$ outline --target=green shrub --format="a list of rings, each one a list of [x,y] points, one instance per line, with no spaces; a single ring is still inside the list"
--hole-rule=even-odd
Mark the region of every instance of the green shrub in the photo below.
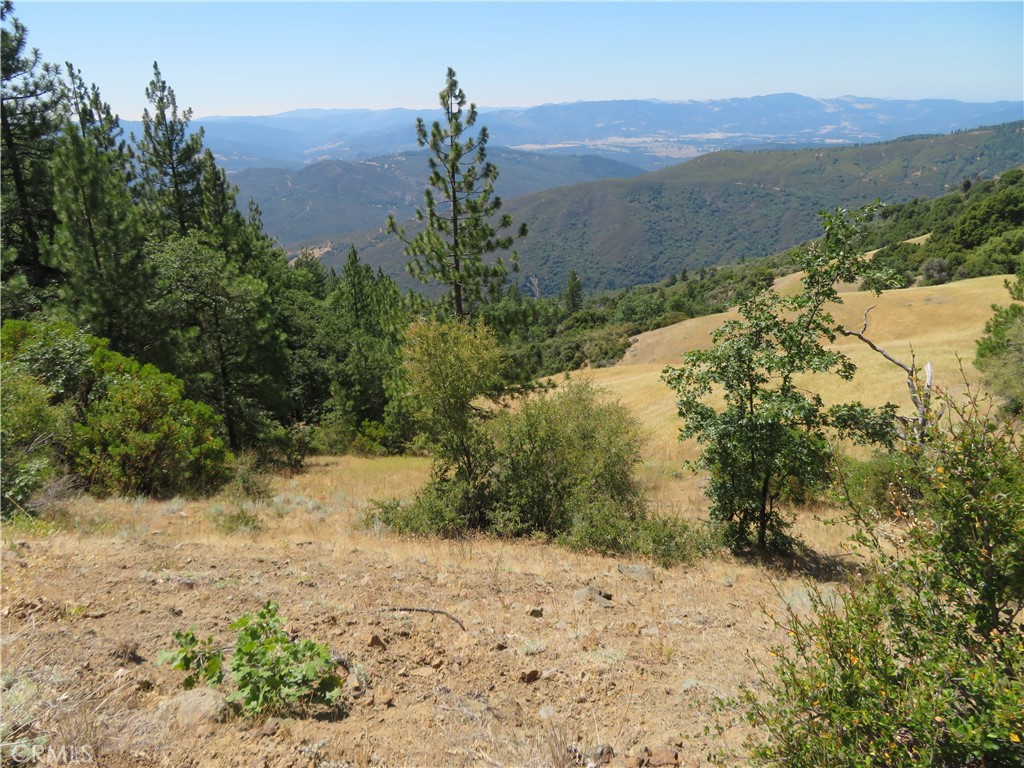
[[[641,521],[634,529],[634,542],[632,550],[650,558],[663,567],[667,568],[678,564],[692,562],[703,556],[718,550],[725,545],[724,531],[712,525],[695,526],[684,520],[651,516]]]
[[[437,535],[449,538],[456,538],[466,534],[469,529],[469,520],[474,508],[472,491],[465,482],[453,478],[435,478],[417,494],[413,500],[407,503],[392,499],[375,503],[368,520],[371,525],[378,522],[401,534],[415,536]]]
[[[106,340],[94,338],[67,324],[7,321],[0,332],[5,381],[12,383],[11,394],[26,387],[24,376],[32,377],[50,392],[50,406],[60,405],[62,417],[56,411],[40,410],[39,389],[19,407],[22,413],[33,402],[36,422],[31,435],[24,433],[18,438],[25,445],[51,443],[50,461],[63,460],[92,493],[166,496],[198,493],[215,488],[226,479],[230,456],[221,437],[221,421],[208,406],[183,398],[184,386],[179,379],[109,350]],[[3,482],[13,490],[35,472],[34,486],[49,469],[22,473],[19,481],[12,465],[4,464]],[[61,429],[55,431],[53,419],[61,421]],[[34,454],[37,468],[42,454]]]
[[[922,480],[916,459],[903,452],[878,451],[865,461],[849,459],[844,461],[842,469],[844,492],[849,497],[845,500],[856,509],[867,510],[887,519],[903,517],[911,514],[922,496]]]
[[[243,452],[236,455],[230,467],[230,480],[225,489],[228,495],[241,500],[264,502],[270,501],[273,495],[271,484],[267,474],[259,462],[258,456],[252,452]]]
[[[640,436],[638,424],[623,406],[603,399],[599,391],[586,381],[574,381],[552,394],[538,396],[522,403],[520,409],[502,414],[489,425],[489,432],[494,442],[493,487],[489,518],[494,532],[514,537],[540,532],[554,537],[579,527],[575,519],[587,517],[593,526],[599,517],[609,516],[616,521],[613,525],[626,527],[646,514],[642,494],[632,471],[640,461]]]
[[[226,511],[218,505],[208,513],[208,517],[219,532],[226,534],[241,534],[256,533],[262,531],[264,527],[262,519],[249,503],[239,504],[233,511]]]
[[[87,407],[80,423],[76,424],[68,452],[72,467],[93,493],[167,497],[180,494],[192,495],[214,489],[227,478],[230,455],[217,433],[219,420],[210,407],[183,398],[183,383],[179,380],[148,365],[138,368],[131,377],[111,383],[104,398]]]
[[[52,395],[49,389],[36,378],[5,363],[0,363],[2,382],[0,389],[0,465],[2,476],[2,496],[0,500],[0,512],[5,517],[18,512],[31,511],[29,502],[33,494],[54,474],[57,461],[55,449],[69,421],[65,410],[50,404]]]
[[[965,405],[945,398],[949,423],[931,436],[922,456],[922,494],[906,527],[897,528],[895,546],[875,548],[874,567],[865,585],[837,602],[813,593],[813,612],[809,619],[790,609],[780,622],[792,639],[788,646],[774,649],[779,661],[773,672],[762,674],[762,695],[747,694],[750,721],[763,730],[752,752],[761,763],[797,768],[827,766],[1018,766],[1024,764],[1024,630],[1019,618],[1024,605],[1024,462],[1016,423],[997,420],[972,396]]]
[[[44,383],[58,402],[69,401],[84,405],[97,379],[97,367],[92,359],[98,350],[105,347],[105,342],[89,336],[71,325],[60,323],[36,323],[18,320],[4,322],[0,331],[2,358],[12,366],[33,376]]]
[[[327,646],[313,641],[292,639],[284,629],[285,620],[277,615],[277,603],[269,600],[259,611],[245,613],[228,628],[239,632],[230,660],[224,664],[224,650],[217,648],[212,638],[200,641],[193,630],[173,634],[179,648],[158,654],[158,663],[168,663],[175,669],[189,672],[183,684],[187,690],[199,683],[221,685],[227,669],[236,688],[226,699],[246,716],[305,714],[318,707],[340,712],[343,681]]]
[[[780,660],[772,675],[763,675],[764,701],[748,695],[752,723],[762,729],[762,738],[752,751],[758,762],[790,768],[818,768],[822,766],[1019,766],[1024,760],[1022,716],[1024,649],[1019,632],[1009,637],[978,638],[963,617],[948,616],[945,599],[911,562],[880,571],[867,587],[837,604],[812,591],[814,617],[808,620],[791,611],[781,623],[791,636],[790,646],[773,649]]]
[[[457,476],[435,472],[431,481],[408,504],[395,500],[377,502],[365,522],[370,525],[381,524],[406,535],[440,535],[450,537],[465,535],[478,515],[486,522],[483,531],[505,537],[546,537],[574,549],[611,554],[633,554],[649,557],[666,566],[689,560],[712,547],[713,538],[682,521],[651,518],[633,470],[640,461],[640,426],[623,406],[610,401],[588,381],[574,381],[557,391],[536,396],[486,422],[479,431],[469,431],[474,437],[472,457],[479,481],[471,483]]]

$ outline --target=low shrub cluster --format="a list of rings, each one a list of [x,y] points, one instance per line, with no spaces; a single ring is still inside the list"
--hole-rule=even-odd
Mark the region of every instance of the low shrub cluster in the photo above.
[[[631,553],[649,556],[666,565],[686,559],[713,545],[714,538],[680,521],[652,517],[633,472],[640,459],[641,438],[637,422],[624,407],[610,401],[590,383],[578,379],[555,391],[538,395],[485,421],[468,441],[476,474],[472,479],[436,465],[433,480],[408,504],[393,500],[378,503],[370,517],[404,534],[460,536],[474,528],[505,537],[545,537],[573,548],[610,554]]]
[[[181,380],[108,350],[105,340],[93,338],[69,325],[8,320],[2,327],[3,397],[2,401],[3,515],[32,510],[32,497],[49,479],[69,472],[83,488],[98,495],[112,494],[166,496],[203,493],[219,486],[229,475],[232,457],[221,438],[220,418],[207,406],[185,398]]]
[[[902,509],[902,522],[888,538],[874,538],[874,565],[865,584],[838,601],[815,594],[813,614],[808,618],[790,610],[779,622],[792,638],[788,646],[774,649],[780,663],[762,675],[762,695],[747,694],[750,719],[763,733],[752,753],[761,763],[796,768],[827,765],[860,766],[1018,766],[1024,764],[1024,629],[1019,618],[1024,607],[1024,458],[1019,441],[1019,424],[997,418],[974,397],[962,406],[947,398],[948,424],[933,433],[918,461],[919,496]],[[874,492],[885,504],[889,501],[884,478]]]

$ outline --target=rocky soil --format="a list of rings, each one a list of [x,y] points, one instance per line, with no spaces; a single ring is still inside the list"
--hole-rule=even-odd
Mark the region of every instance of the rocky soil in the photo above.
[[[76,501],[58,531],[5,529],[0,614],[3,673],[4,763],[77,764],[112,766],[224,766],[313,768],[319,766],[692,766],[747,763],[742,745],[750,730],[732,700],[743,686],[759,687],[757,664],[770,665],[769,647],[785,638],[768,613],[806,604],[806,585],[799,575],[744,563],[724,554],[668,571],[646,563],[579,555],[551,545],[477,540],[454,542],[402,540],[354,526],[361,501],[336,491],[351,468],[335,459],[314,464],[305,479],[281,481],[273,503],[257,508],[263,530],[225,533],[211,502]],[[347,677],[343,715],[245,720],[226,711],[222,691],[182,689],[183,673],[155,663],[158,652],[173,647],[173,631],[190,628],[230,646],[229,623],[271,599],[294,635],[328,644]]]

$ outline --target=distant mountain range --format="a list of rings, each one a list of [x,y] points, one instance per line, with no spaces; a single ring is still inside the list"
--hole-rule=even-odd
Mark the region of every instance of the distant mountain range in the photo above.
[[[481,109],[479,124],[488,125],[494,146],[556,154],[594,154],[652,170],[716,150],[769,146],[790,147],[883,141],[913,134],[938,134],[1024,119],[1024,102],[966,103],[949,100],[894,100],[849,96],[821,99],[786,93],[758,97],[705,101],[674,102],[631,100],[553,104],[521,109]],[[420,115],[429,123],[440,116],[440,111],[399,109],[383,110],[296,110],[272,116],[202,118],[193,123],[206,131],[206,143],[226,170],[274,167],[295,169],[327,158],[354,161],[416,149],[414,125]]]
[[[668,168],[627,179],[608,179],[535,192],[506,201],[502,211],[529,225],[530,235],[518,244],[523,277],[532,276],[543,295],[560,292],[571,269],[579,273],[587,290],[621,288],[658,281],[673,273],[773,254],[821,235],[818,212],[840,206],[854,208],[878,198],[891,203],[940,196],[970,178],[988,178],[1024,164],[1024,120],[992,127],[940,136],[924,136],[856,146],[766,151],[720,151]],[[413,284],[404,272],[405,259],[398,239],[383,232],[384,219],[378,219],[373,227],[361,232],[336,232],[304,243],[320,252],[325,263],[340,267],[350,243],[355,245],[364,261],[377,265],[409,287]]]
[[[501,171],[495,188],[516,220],[528,223],[532,232],[519,248],[525,273],[534,275],[545,294],[560,290],[570,269],[583,276],[589,289],[616,288],[663,279],[670,272],[772,253],[818,235],[817,211],[838,205],[854,207],[877,197],[893,202],[938,195],[969,177],[985,177],[1024,163],[1024,101],[975,104],[946,100],[888,100],[858,97],[815,99],[793,94],[697,102],[623,101],[581,102],[516,109],[482,109],[478,123],[490,131],[489,157]],[[387,110],[302,110],[264,117],[210,117],[193,123],[205,131],[205,142],[239,188],[242,209],[251,197],[262,207],[265,230],[290,251],[311,247],[329,263],[339,263],[352,242],[364,257],[408,284],[399,243],[382,232],[389,212],[408,222],[422,199],[427,173],[426,151],[415,146],[415,119],[438,120],[436,110]]]

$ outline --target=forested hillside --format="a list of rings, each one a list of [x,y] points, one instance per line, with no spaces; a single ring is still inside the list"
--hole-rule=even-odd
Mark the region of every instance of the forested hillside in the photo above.
[[[1018,122],[943,136],[913,137],[897,141],[851,147],[759,152],[719,152],[633,179],[607,180],[541,192],[506,201],[506,208],[516,219],[530,222],[531,234],[519,246],[523,274],[534,276],[543,296],[559,292],[571,272],[578,273],[588,290],[618,289],[657,281],[674,272],[767,256],[817,236],[819,211],[839,206],[857,207],[877,198],[889,204],[939,195],[969,179],[986,178],[1024,163],[1024,123]],[[325,238],[305,242],[310,247],[329,240],[335,247],[323,256],[326,264],[338,264],[350,242],[355,244],[363,258],[401,281],[404,262],[400,247],[377,228],[357,234],[336,232]]]
[[[380,227],[392,211],[409,215],[420,199],[426,178],[427,152],[421,151],[379,157],[357,162],[325,160],[294,170],[267,168],[243,170],[231,176],[231,181],[238,186],[241,200],[255,199],[263,210],[264,229],[290,250],[295,250],[305,241],[320,244],[323,233],[337,233],[333,243],[344,250],[351,238],[344,234]],[[503,197],[509,199],[541,190],[606,178],[630,178],[644,173],[636,166],[592,155],[555,156],[497,148],[489,155],[502,172],[497,187]]]

